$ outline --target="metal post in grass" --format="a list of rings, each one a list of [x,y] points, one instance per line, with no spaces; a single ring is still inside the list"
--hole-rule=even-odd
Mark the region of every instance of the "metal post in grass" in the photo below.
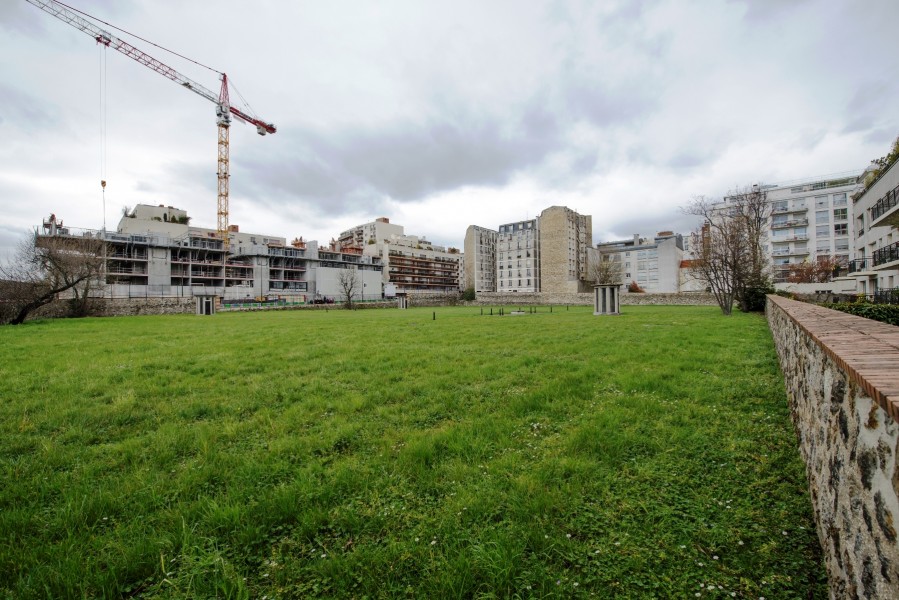
[[[432,320],[436,321],[436,312],[433,312],[432,315]]]
[[[620,315],[619,304],[619,284],[600,284],[594,286],[594,316],[607,315]]]

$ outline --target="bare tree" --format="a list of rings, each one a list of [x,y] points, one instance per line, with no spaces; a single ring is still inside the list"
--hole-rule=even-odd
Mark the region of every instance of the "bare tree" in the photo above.
[[[353,300],[361,285],[357,269],[355,268],[340,269],[337,275],[337,281],[343,297],[346,308],[352,308]]]
[[[91,288],[96,285],[103,269],[103,243],[100,239],[62,236],[36,236],[22,241],[10,263],[0,266],[0,323],[20,324],[36,309],[51,302],[67,291],[71,296],[72,315],[82,316],[85,312]]]
[[[743,313],[764,307],[764,295],[771,290],[770,267],[764,248],[770,207],[765,193],[754,187],[729,196],[723,202],[714,202],[698,196],[684,212],[703,218],[703,225],[691,235],[694,255],[690,269],[691,276],[709,288],[725,315],[730,315],[735,301]]]
[[[587,279],[592,281],[598,285],[613,285],[622,283],[622,271],[620,258],[605,254],[601,254],[597,253],[594,259],[588,263],[588,274]]]

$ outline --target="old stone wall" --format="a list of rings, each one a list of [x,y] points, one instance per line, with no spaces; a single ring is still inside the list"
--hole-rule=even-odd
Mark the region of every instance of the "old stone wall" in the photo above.
[[[769,295],[766,312],[784,376],[800,451],[805,462],[818,534],[824,552],[832,598],[899,598],[899,546],[896,541],[899,513],[899,465],[897,461],[899,431],[899,328],[805,303]]]
[[[88,316],[128,316],[154,314],[193,314],[196,309],[195,299],[191,297],[152,297],[146,298],[92,299],[88,309]],[[61,318],[71,316],[70,300],[58,300],[40,308],[29,316],[29,319],[54,318]]]
[[[593,293],[570,294],[560,293],[496,293],[479,292],[475,301],[469,304],[486,306],[501,305],[576,305],[593,306]],[[712,294],[700,293],[690,293],[688,294],[623,294],[619,296],[621,305],[717,305]]]

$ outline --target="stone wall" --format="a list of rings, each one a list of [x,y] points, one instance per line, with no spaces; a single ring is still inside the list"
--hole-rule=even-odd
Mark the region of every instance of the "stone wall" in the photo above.
[[[832,598],[899,598],[899,546],[896,541],[899,513],[899,465],[897,461],[899,431],[899,328],[805,303],[769,295],[766,311],[785,379],[792,417],[806,468],[819,539],[824,551]]]
[[[193,314],[196,310],[196,300],[192,297],[152,297],[146,298],[92,299],[88,311],[88,316],[127,316],[155,314]],[[55,318],[62,318],[71,316],[70,302],[66,300],[58,300],[42,307],[30,315],[28,319]]]
[[[593,291],[589,293],[575,294],[553,293],[495,293],[479,292],[475,301],[469,304],[486,306],[505,305],[576,305],[593,306]],[[624,293],[619,296],[621,305],[704,305],[717,306],[713,296],[705,293],[673,294],[632,294]]]

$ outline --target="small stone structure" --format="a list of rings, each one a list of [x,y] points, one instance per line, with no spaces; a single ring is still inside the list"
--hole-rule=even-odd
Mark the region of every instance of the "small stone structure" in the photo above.
[[[799,440],[799,448],[805,462],[819,539],[824,551],[832,598],[899,599],[899,462],[899,328],[818,306],[769,295],[766,310],[788,392],[792,417]]]
[[[602,284],[594,286],[594,315],[619,315],[619,285]]]

